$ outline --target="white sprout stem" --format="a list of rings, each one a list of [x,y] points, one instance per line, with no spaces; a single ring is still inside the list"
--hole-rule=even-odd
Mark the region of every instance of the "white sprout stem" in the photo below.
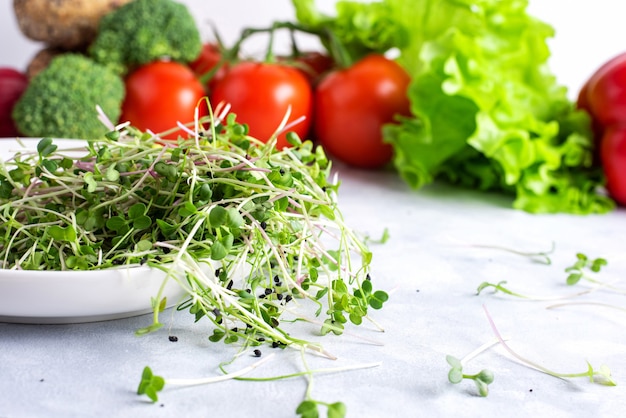
[[[546,307],[546,309],[554,309],[569,306],[582,305],[593,306],[597,306],[609,308],[618,310],[626,312],[626,308],[601,302],[588,301],[586,302],[567,302],[551,305]]]
[[[499,332],[494,322],[485,305],[482,306],[486,314],[487,318],[492,330],[501,346],[512,356],[523,364],[531,368],[554,377],[562,379],[569,377],[580,376],[583,374],[563,374],[555,372],[528,359],[522,356],[517,353],[506,343],[504,339]]]
[[[288,105],[288,107],[283,118],[273,136],[274,137],[276,137],[282,133],[287,125],[288,122],[291,115],[292,109],[291,105]]]
[[[191,386],[208,384],[222,382],[240,377],[251,372],[265,363],[272,359],[276,355],[272,353],[251,365],[237,371],[229,373],[225,375],[207,378],[189,379],[166,379],[166,384],[173,385]]]
[[[460,364],[464,365],[470,361],[474,358],[486,351],[492,347],[500,343],[500,339],[496,338],[491,341],[485,343],[471,352],[469,353],[460,360]],[[507,338],[503,338],[503,342],[507,340]]]

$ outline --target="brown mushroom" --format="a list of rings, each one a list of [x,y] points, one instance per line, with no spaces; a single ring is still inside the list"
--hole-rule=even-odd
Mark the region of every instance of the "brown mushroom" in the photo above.
[[[101,16],[133,0],[14,0],[13,5],[19,28],[25,36],[33,40],[43,42],[47,45],[68,50],[84,47],[94,40]]]
[[[54,57],[68,51],[55,47],[45,47],[37,52],[32,58],[28,64],[26,70],[26,74],[29,79],[33,77],[47,67],[50,62]]]

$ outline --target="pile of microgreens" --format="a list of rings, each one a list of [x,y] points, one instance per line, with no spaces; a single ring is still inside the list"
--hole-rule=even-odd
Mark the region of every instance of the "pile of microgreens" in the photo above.
[[[196,320],[209,320],[214,326],[210,340],[252,346],[293,347],[326,353],[320,345],[294,336],[284,326],[302,320],[321,324],[321,333],[342,334],[346,323],[358,325],[368,318],[368,308],[380,309],[389,296],[383,291],[374,291],[369,273],[372,255],[363,239],[346,226],[335,201],[339,183],[329,181],[331,165],[321,148],[292,134],[288,135],[292,147],[277,151],[274,139],[264,143],[247,135],[247,126],[237,123],[233,114],[224,113],[194,122],[194,129],[181,125],[189,135],[176,141],[165,141],[150,132],[141,132],[126,124],[115,127],[102,140],[86,140],[60,149],[51,138],[40,139],[35,151],[26,149],[0,165],[0,267],[6,269],[41,270],[92,270],[146,265],[166,272],[166,280],[176,280],[189,296],[176,308],[193,314]],[[143,334],[160,328],[159,314],[168,304],[161,292],[153,297],[153,324],[137,332]],[[145,391],[155,402],[157,391]]]

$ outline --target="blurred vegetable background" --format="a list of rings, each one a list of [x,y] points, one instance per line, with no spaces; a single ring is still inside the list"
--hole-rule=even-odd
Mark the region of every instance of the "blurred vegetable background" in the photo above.
[[[105,101],[106,85],[118,77],[124,81],[126,96],[122,104],[117,93],[109,98],[120,105],[104,112],[114,121],[125,121],[175,140],[176,123],[192,123],[191,110],[207,95],[216,114],[224,104],[249,128],[249,133],[263,141],[277,140],[278,149],[295,142],[284,135],[288,131],[317,140],[335,160],[357,167],[370,169],[393,168],[412,188],[419,189],[439,179],[466,187],[513,194],[513,207],[535,213],[602,213],[612,210],[615,204],[606,196],[604,177],[588,112],[578,109],[573,99],[591,73],[609,58],[594,61],[585,56],[590,68],[576,85],[568,82],[551,60],[554,41],[561,40],[575,46],[581,63],[581,44],[555,30],[554,22],[536,15],[526,1],[485,1],[383,0],[375,2],[294,0],[284,8],[296,12],[281,20],[275,15],[265,24],[258,17],[232,40],[225,36],[224,22],[215,16],[202,23],[197,3],[166,0],[89,3],[92,12],[79,13],[68,7],[79,0],[61,1],[73,13],[59,13],[60,30],[32,31],[55,15],[37,0],[16,0],[14,13],[24,36],[43,42],[45,56],[56,62],[55,54],[81,53],[97,67],[106,83],[93,83],[93,101]],[[71,77],[58,70],[51,75],[42,59],[28,65],[31,81],[13,114],[19,133],[28,136],[89,137],[104,135],[72,117],[82,109],[96,106],[55,92],[71,88]],[[217,48],[217,67],[202,75],[196,69],[207,64],[211,48]],[[329,64],[319,70],[310,58],[312,52],[325,54]],[[83,13],[98,23],[95,33],[77,26],[72,20],[90,22]],[[167,77],[154,62],[165,57],[169,60]],[[588,36],[583,43],[598,45]]]
[[[568,2],[566,13],[562,0],[530,0],[529,10],[532,14],[554,26],[558,35],[549,42],[552,52],[550,63],[554,72],[558,74],[564,85],[576,90],[580,88],[599,63],[622,51],[624,37],[621,14],[615,12],[616,4],[615,0],[587,0]],[[293,18],[294,14],[290,0],[271,0],[267,3],[254,0],[239,0],[216,4],[203,0],[181,0],[189,7],[199,24],[199,28],[203,37],[211,36],[211,30],[207,22],[218,23],[225,42],[233,42],[239,35],[241,28],[251,26],[264,26],[275,20],[287,20]],[[17,25],[13,10],[12,0],[0,2],[0,39],[8,40],[0,43],[0,66],[15,66],[23,69],[33,56],[41,47],[41,43],[30,40],[23,36]],[[317,4],[320,9],[329,12],[333,11],[335,0],[318,0]],[[254,42],[248,47],[250,51],[258,50],[264,47],[263,41]],[[286,49],[286,41],[277,46]],[[572,99],[577,95],[571,94]]]

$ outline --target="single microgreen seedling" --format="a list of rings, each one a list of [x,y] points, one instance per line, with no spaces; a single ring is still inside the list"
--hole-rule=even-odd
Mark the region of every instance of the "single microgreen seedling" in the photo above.
[[[548,265],[553,264],[550,255],[555,251],[555,244],[553,241],[550,249],[546,251],[524,251],[499,245],[481,244],[464,244],[472,248],[489,249],[502,251],[528,258],[533,261]]]
[[[531,368],[554,377],[565,379],[585,377],[589,379],[590,382],[608,386],[615,386],[616,384],[611,375],[610,369],[605,364],[596,369],[587,361],[587,369],[584,371],[572,373],[562,373],[553,371],[545,367],[522,356],[516,352],[505,342],[497,328],[493,319],[485,306],[483,306],[486,316],[494,334],[500,343],[501,346],[513,357],[523,364]]]
[[[578,297],[595,291],[598,288],[589,289],[571,294],[554,296],[541,296],[524,294],[512,290],[504,285],[508,282],[506,281],[501,281],[497,283],[483,282],[477,287],[477,295],[480,295],[485,289],[493,289],[493,293],[499,292],[521,299],[531,301],[552,301]]]
[[[515,292],[506,287],[505,285],[508,281],[501,281],[497,283],[483,282],[478,286],[477,291],[477,295],[481,294],[482,291],[489,288],[493,289],[493,293],[501,292],[513,296],[524,299],[529,299],[529,297],[523,294]]]
[[[165,379],[160,376],[154,375],[150,367],[146,366],[143,371],[137,391],[137,395],[146,395],[154,402],[158,402],[158,393],[163,390],[166,384],[171,385],[186,386],[203,385],[220,382],[236,378],[244,375],[252,371],[273,358],[272,353],[251,365],[237,371],[220,376],[208,378],[190,379]]]
[[[566,268],[565,272],[569,273],[565,282],[569,285],[576,285],[582,278],[593,283],[597,284],[601,283],[589,275],[587,272],[598,273],[602,268],[608,264],[606,259],[600,258],[591,259],[586,255],[582,253],[577,253],[576,256],[577,260],[574,264]]]
[[[489,386],[494,380],[493,372],[487,369],[484,369],[475,374],[464,374],[464,365],[473,358],[485,351],[499,342],[497,340],[485,344],[464,357],[463,359],[459,359],[455,356],[449,355],[446,356],[446,361],[451,367],[448,373],[448,379],[450,383],[455,384],[461,383],[465,379],[474,381],[479,395],[484,397],[488,396],[489,390]]]

